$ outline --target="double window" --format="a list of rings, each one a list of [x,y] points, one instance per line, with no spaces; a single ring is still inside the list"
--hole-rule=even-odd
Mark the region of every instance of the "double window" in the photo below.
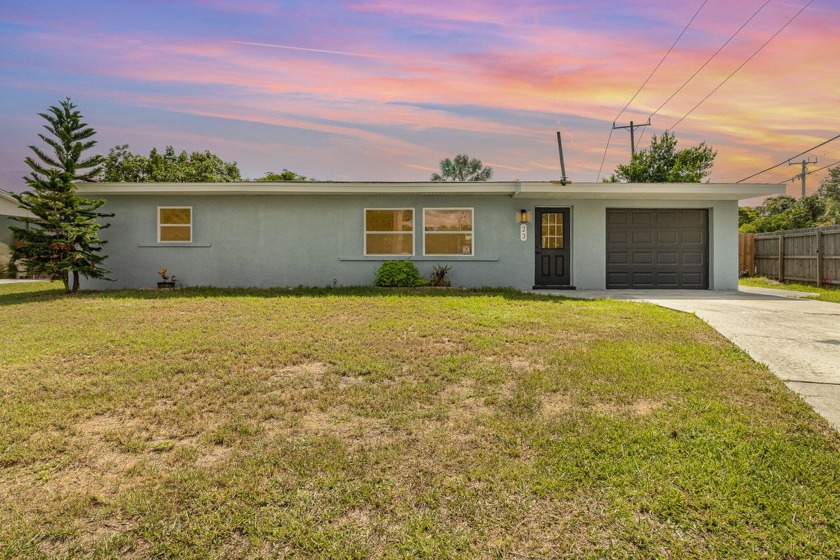
[[[425,208],[423,212],[423,254],[427,256],[474,256],[474,245],[473,224],[474,212],[472,208]],[[409,256],[414,255],[414,209],[408,208],[396,209],[365,209],[365,255],[372,256],[400,255]]]
[[[158,207],[158,242],[165,242],[188,243],[192,242],[192,207]]]

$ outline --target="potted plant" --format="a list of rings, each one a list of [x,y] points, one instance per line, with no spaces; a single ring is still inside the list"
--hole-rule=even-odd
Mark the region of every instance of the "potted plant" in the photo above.
[[[161,280],[157,284],[158,289],[169,289],[174,288],[175,284],[176,277],[175,273],[170,275],[167,268],[161,268],[157,273]]]

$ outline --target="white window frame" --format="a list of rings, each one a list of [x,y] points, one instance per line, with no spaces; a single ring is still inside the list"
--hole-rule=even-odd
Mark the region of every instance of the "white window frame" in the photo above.
[[[171,243],[175,244],[192,243],[193,239],[194,214],[192,206],[158,206],[156,211],[157,231],[157,243]],[[188,224],[161,224],[161,210],[182,210],[185,209],[190,209],[190,224],[189,222],[190,239],[186,241],[161,241],[161,226],[185,226]]]
[[[415,256],[415,234],[417,226],[417,213],[415,208],[411,207],[392,208],[370,207],[363,208],[363,234],[364,256],[400,257],[411,257]],[[411,248],[411,254],[388,254],[368,253],[367,246],[367,238],[368,234],[406,234],[410,233],[406,231],[390,231],[368,232],[367,227],[367,212],[370,211],[404,211],[408,210],[412,211]]]
[[[446,257],[471,257],[475,256],[475,236],[476,224],[474,207],[425,207],[422,209],[423,221],[423,227],[422,231],[423,237],[423,256]],[[463,231],[430,232],[425,230],[426,220],[426,210],[442,210],[469,211],[471,215],[472,230],[468,232]],[[471,238],[470,254],[434,254],[426,252],[426,234],[434,235],[451,234],[455,233],[470,234]]]

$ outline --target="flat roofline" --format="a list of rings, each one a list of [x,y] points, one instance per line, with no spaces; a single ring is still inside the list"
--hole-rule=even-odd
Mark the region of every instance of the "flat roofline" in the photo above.
[[[18,201],[11,196],[11,193],[0,189],[0,216],[25,217],[35,217],[27,210],[20,208]]]
[[[83,183],[78,185],[78,194],[91,197],[133,195],[157,196],[196,195],[228,196],[233,195],[483,195],[509,196],[515,198],[613,199],[620,198],[737,200],[784,193],[786,186],[777,184],[699,183],[570,183],[563,185],[558,181],[438,182],[344,182],[320,181],[316,182],[246,182],[224,183]]]

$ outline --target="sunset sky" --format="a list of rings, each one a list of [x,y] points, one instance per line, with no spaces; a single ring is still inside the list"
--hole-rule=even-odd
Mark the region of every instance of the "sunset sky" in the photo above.
[[[809,0],[707,0],[688,30],[628,109],[618,116],[704,1],[700,0],[604,0],[506,1],[376,0],[263,2],[254,0],[132,1],[2,1],[0,14],[0,189],[21,191],[28,145],[38,142],[39,113],[69,95],[98,133],[100,154],[121,143],[140,153],[170,144],[180,151],[209,149],[227,161],[237,161],[244,176],[253,178],[285,168],[324,180],[427,180],[441,158],[465,152],[495,167],[495,180],[544,180],[560,178],[555,132],[562,130],[568,175],[576,182],[596,181],[612,123],[640,122],[656,111],[640,145],[669,129],[780,30]],[[781,161],[840,133],[840,0],[815,0],[719,89],[673,129],[682,146],[705,141],[719,150],[711,182],[733,182]],[[601,177],[629,158],[629,132],[614,131]],[[840,139],[812,152],[820,167],[840,160]],[[753,20],[669,102],[656,110],[753,15]],[[799,169],[787,165],[752,180],[776,183],[793,177]],[[825,171],[808,176],[809,191],[816,188]],[[799,182],[789,182],[789,193],[797,193]]]

